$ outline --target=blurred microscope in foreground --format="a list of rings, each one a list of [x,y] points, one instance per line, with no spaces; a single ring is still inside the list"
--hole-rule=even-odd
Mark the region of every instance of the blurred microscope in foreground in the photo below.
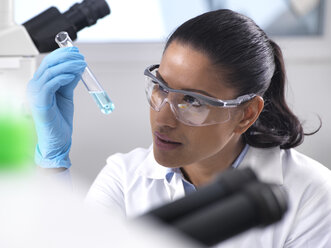
[[[281,220],[287,211],[288,205],[286,191],[278,185],[261,182],[252,170],[248,168],[223,171],[213,182],[186,196],[177,200],[155,208],[145,214],[134,219],[125,219],[117,208],[112,209],[109,205],[106,210],[102,205],[83,205],[77,194],[76,195],[52,176],[14,178],[17,180],[4,180],[0,173],[0,234],[0,247],[12,248],[17,247],[78,247],[82,248],[95,247],[119,247],[166,248],[170,247],[193,248],[202,248],[214,246],[226,242],[234,243],[233,248],[239,243],[246,245],[241,247],[251,247],[245,238],[241,239],[238,235],[248,231],[260,231]]]
[[[253,170],[249,168],[228,170],[219,174],[213,182],[182,198],[151,210],[143,216],[152,219],[169,226],[176,230],[184,236],[205,247],[213,246],[223,242],[253,228],[262,229],[281,220],[285,214],[288,208],[288,197],[286,191],[282,188],[274,184],[261,182]]]
[[[25,91],[27,82],[31,79],[36,69],[36,59],[39,53],[49,52],[56,49],[57,45],[54,39],[55,35],[61,31],[66,31],[74,41],[77,37],[77,33],[84,28],[95,24],[98,19],[102,18],[110,13],[110,9],[105,0],[85,0],[70,7],[66,12],[62,13],[55,7],[51,7],[21,25],[15,23],[14,18],[14,4],[13,0],[1,0],[0,3],[0,169],[9,169],[14,167],[21,168],[22,164],[33,163],[33,153],[36,140],[32,120],[26,108]]]

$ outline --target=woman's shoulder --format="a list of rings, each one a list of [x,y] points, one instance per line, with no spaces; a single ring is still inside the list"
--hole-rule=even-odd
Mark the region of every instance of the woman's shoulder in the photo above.
[[[108,161],[122,163],[133,161],[137,162],[138,161],[144,160],[150,153],[152,149],[151,145],[149,148],[138,147],[126,153],[122,153],[120,152],[113,154],[107,158],[107,163]]]
[[[294,149],[289,149],[287,150],[282,150],[282,156],[281,156],[284,174],[287,174],[292,176],[299,180],[305,181],[307,183],[318,183],[320,184],[329,183],[331,188],[331,170],[316,160]]]
[[[280,176],[284,177],[289,176],[294,176],[299,179],[298,176],[311,177],[316,177],[320,180],[324,178],[329,180],[331,176],[331,170],[316,160],[300,152],[295,149],[280,149],[280,147],[262,148],[250,147],[246,156],[243,161],[244,166],[249,166],[256,170],[256,172],[261,174],[265,177],[268,178],[268,177],[272,178],[276,176]]]
[[[284,186],[292,199],[292,208],[297,210],[301,217],[306,212],[308,216],[312,211],[319,211],[322,216],[322,213],[331,211],[331,171],[326,167],[317,161],[293,149],[283,150],[281,155],[284,181]],[[328,223],[330,224],[331,219],[329,217]],[[323,218],[319,216],[315,218]]]
[[[305,155],[294,149],[280,149],[279,147],[267,148],[260,148],[250,147],[250,148],[242,163],[243,167],[248,166],[254,170],[262,181],[274,183],[290,187],[290,188],[301,189],[308,187],[324,188],[326,187],[331,189],[331,170],[317,161]]]
[[[304,247],[309,240],[311,247],[327,247],[330,242],[329,234],[331,225],[331,171],[320,163],[294,149],[280,149],[280,147],[266,148],[262,148],[250,147],[240,167],[243,166],[249,166],[255,171],[259,179],[265,182],[274,183],[286,190],[288,197],[288,209],[286,214],[280,222],[265,229],[251,231],[252,233],[243,236],[260,242],[262,237],[265,241],[270,240],[270,248],[276,237],[281,247]]]
[[[115,168],[122,170],[122,171],[131,172],[131,173],[138,169],[140,164],[144,163],[151,155],[152,151],[152,145],[148,148],[138,147],[126,153],[116,153],[112,155],[107,158],[107,163],[105,167],[106,168],[117,169]]]

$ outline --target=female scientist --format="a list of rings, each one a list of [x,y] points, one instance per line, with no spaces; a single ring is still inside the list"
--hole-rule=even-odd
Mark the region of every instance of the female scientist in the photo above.
[[[110,208],[117,208],[129,217],[141,215],[154,207],[178,198],[213,180],[216,175],[230,167],[239,168],[251,167],[262,181],[278,184],[285,188],[289,196],[289,209],[283,220],[265,229],[253,230],[222,244],[221,247],[268,247],[331,247],[331,174],[329,170],[317,162],[292,149],[302,143],[304,136],[303,129],[298,119],[291,111],[285,101],[285,74],[283,57],[280,49],[251,19],[229,10],[217,10],[200,15],[186,22],[176,29],[167,42],[160,64],[150,66],[144,71],[147,78],[146,94],[150,107],[150,119],[153,138],[153,144],[149,149],[137,148],[127,154],[116,154],[109,157],[106,165],[94,182],[87,196],[88,201]],[[42,168],[70,168],[69,152],[71,143],[73,112],[73,91],[86,65],[81,54],[74,48],[59,48],[44,59],[28,86],[28,93],[38,135],[38,144],[36,148],[36,161]]]

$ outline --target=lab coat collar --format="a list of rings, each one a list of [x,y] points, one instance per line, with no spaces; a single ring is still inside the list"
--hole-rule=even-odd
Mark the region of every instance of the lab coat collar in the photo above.
[[[137,171],[138,174],[145,177],[153,179],[165,179],[166,174],[168,173],[170,169],[159,164],[157,162],[154,157],[153,148],[152,144],[149,148],[149,152],[145,160],[142,162]]]
[[[279,147],[269,148],[256,148],[250,146],[247,153],[239,166],[239,170],[241,168],[249,167],[252,168],[257,175],[260,180],[264,182],[273,183],[280,185],[284,184],[283,183],[283,174],[281,157],[282,151]],[[149,153],[145,160],[141,164],[137,172],[142,176],[153,179],[165,179],[166,176],[170,171],[177,172],[176,168],[174,169],[168,168],[161,165],[157,163],[154,157],[152,144],[149,149]]]
[[[263,182],[272,183],[280,185],[284,184],[283,183],[282,157],[283,151],[279,147],[267,148],[260,148],[250,147],[247,153],[239,167],[240,168],[251,167],[256,174],[259,179]]]

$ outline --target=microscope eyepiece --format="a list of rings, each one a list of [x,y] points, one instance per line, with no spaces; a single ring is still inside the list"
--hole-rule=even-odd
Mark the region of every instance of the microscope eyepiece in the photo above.
[[[95,0],[85,0],[81,3],[77,3],[73,5],[70,9],[63,14],[75,27],[77,32],[84,28],[88,26],[94,25],[97,21],[98,19],[102,18],[107,15],[110,14],[110,9],[108,5],[105,1]]]
[[[77,33],[84,28],[95,24],[98,19],[102,18],[110,13],[110,8],[105,0],[85,0],[80,3],[77,3],[70,7],[67,11],[62,14],[56,7],[51,7],[23,24],[40,53],[49,52],[54,50],[58,47],[53,38],[61,31],[66,31],[74,41],[77,37]]]

